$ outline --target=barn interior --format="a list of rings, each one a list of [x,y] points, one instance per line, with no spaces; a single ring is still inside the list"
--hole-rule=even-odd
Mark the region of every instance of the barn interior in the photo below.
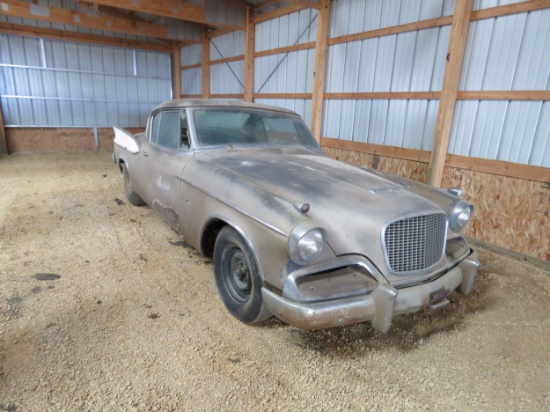
[[[160,0],[153,2],[134,0],[0,0],[0,410],[290,410],[480,409],[547,410],[550,405],[550,356],[545,342],[550,330],[550,148],[550,0]],[[111,161],[115,125],[136,133],[144,130],[150,112],[163,101],[178,99],[225,99],[285,107],[301,115],[328,157],[444,188],[461,187],[464,198],[475,205],[475,214],[464,232],[480,256],[481,268],[471,296],[454,296],[444,310],[398,317],[387,335],[377,332],[367,323],[316,331],[302,331],[273,318],[260,326],[243,326],[225,312],[216,292],[211,259],[202,257],[158,218],[153,209],[132,207],[125,199],[119,171]]]

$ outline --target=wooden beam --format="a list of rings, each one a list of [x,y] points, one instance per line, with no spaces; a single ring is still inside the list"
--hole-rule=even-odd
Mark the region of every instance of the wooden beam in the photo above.
[[[189,99],[193,99],[200,98],[203,96],[200,94],[183,94],[182,93],[181,98]]]
[[[497,160],[477,158],[448,154],[446,154],[445,167],[449,167],[468,170],[485,173],[546,183],[550,183],[550,175],[548,168],[544,167],[520,164]],[[323,147],[370,154],[383,156],[426,163],[430,163],[430,152],[361,142],[357,142],[328,138],[321,138],[320,144]]]
[[[434,186],[440,187],[442,182],[444,165],[448,147],[453,120],[459,83],[470,21],[470,17],[473,0],[463,0],[461,1],[456,1],[453,18],[444,75],[443,83],[437,117],[430,163],[427,180],[428,183]]]
[[[295,12],[308,8],[308,6],[301,4],[291,4],[293,5],[286,6],[273,11],[264,13],[254,17],[254,23],[257,24]],[[320,2],[324,2],[326,0],[320,0]]]
[[[200,63],[193,64],[182,66],[181,66],[180,70],[185,70],[197,68],[201,68],[202,66],[202,62]]]
[[[531,0],[507,5],[494,7],[480,10],[472,11],[470,18],[472,21],[520,13],[543,9],[550,8],[550,0]]]
[[[244,102],[253,102],[254,84],[254,59],[255,37],[255,24],[253,18],[251,6],[247,8],[246,27],[245,52],[244,71]]]
[[[503,100],[510,101],[514,100],[533,101],[546,101],[550,100],[550,90],[513,90],[511,91],[458,91],[457,96],[457,100]]]
[[[254,9],[255,12],[259,11],[272,6],[278,4],[285,2],[285,0],[268,0],[264,2],[255,6]]]
[[[211,94],[210,97],[212,99],[242,99],[244,98],[244,94]]]
[[[2,109],[0,104],[0,155],[6,155],[8,154],[6,137],[3,118]]]
[[[390,35],[436,27],[439,27],[451,24],[452,20],[452,16],[445,16],[443,17],[435,18],[406,24],[388,27],[337,37],[329,39],[328,44],[331,45],[380,37]]]
[[[227,24],[223,28],[215,30],[209,32],[208,35],[209,38],[213,38],[227,34],[236,31],[245,31],[246,29],[245,27],[234,25]]]
[[[201,57],[202,79],[202,98],[209,98],[210,92],[210,40],[208,37],[207,27],[203,25],[202,29],[201,42]]]
[[[85,34],[66,30],[60,30],[5,23],[0,23],[0,33],[10,34],[22,36],[36,37],[75,42],[82,43],[119,47],[162,52],[171,52],[171,47],[166,44],[146,42],[134,40],[117,38],[113,37],[96,35]]]
[[[335,99],[340,100],[344,99],[351,100],[363,100],[386,99],[429,100],[436,100],[440,98],[440,92],[426,91],[419,92],[363,92],[341,93],[324,93],[324,99]]]
[[[314,70],[312,97],[312,133],[318,142],[321,136],[322,117],[323,109],[323,100],[325,84],[327,52],[328,35],[330,12],[330,0],[319,0],[320,7],[318,15],[316,34],[316,40]]]
[[[430,152],[404,148],[367,143],[342,140],[330,138],[321,138],[320,141],[321,146],[330,148],[378,155],[395,158],[415,161],[424,163],[428,163],[430,158]]]
[[[289,46],[272,49],[254,53],[254,57],[260,57],[291,52],[296,51],[310,49],[315,48],[315,42],[310,42]]]
[[[181,46],[178,42],[174,42],[172,56],[171,54],[172,62],[172,99],[179,99],[182,93],[181,70]]]
[[[310,1],[306,0],[286,0],[287,3],[304,5],[308,7],[308,8],[319,9],[321,8],[321,4],[319,3],[314,3]]]
[[[168,33],[167,26],[163,26],[144,22],[140,23],[126,19],[101,16],[91,16],[83,12],[77,12],[70,10],[45,6],[40,8],[41,13],[37,13],[36,7],[40,7],[30,3],[26,3],[13,0],[2,0],[2,6],[0,9],[0,13],[8,16],[46,21],[54,23],[65,24],[81,27],[105,30],[127,34],[151,37],[161,39],[171,39]]]
[[[180,2],[182,1],[164,0],[147,1],[141,0],[86,0],[99,5],[117,7],[116,8],[151,14],[175,19],[200,23],[206,23],[205,18],[205,8],[201,6]]]
[[[446,167],[451,167],[504,176],[547,183],[550,183],[550,175],[549,168],[529,165],[520,164],[503,161],[462,156],[447,154],[445,164]]]
[[[244,55],[240,55],[236,56],[229,57],[213,60],[212,60],[208,63],[212,66],[213,65],[227,63],[237,61],[244,60]]]
[[[255,98],[266,99],[311,99],[312,97],[312,93],[257,93],[253,94],[254,99]]]

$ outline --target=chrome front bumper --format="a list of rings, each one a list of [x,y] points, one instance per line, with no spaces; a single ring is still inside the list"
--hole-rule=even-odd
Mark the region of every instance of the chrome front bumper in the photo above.
[[[472,289],[479,265],[476,252],[472,250],[470,254],[459,264],[437,279],[427,283],[397,290],[388,284],[379,284],[370,294],[327,301],[308,303],[293,301],[278,295],[266,288],[262,288],[262,296],[267,306],[272,313],[286,323],[304,329],[321,329],[368,321],[372,323],[373,328],[384,333],[389,330],[393,316],[396,315],[416,312],[429,307],[435,308],[445,303],[446,298],[452,291],[457,290],[463,294],[468,295]]]

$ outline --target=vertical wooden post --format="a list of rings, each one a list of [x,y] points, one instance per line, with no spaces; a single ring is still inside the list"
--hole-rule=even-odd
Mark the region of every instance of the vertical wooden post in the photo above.
[[[173,46],[172,59],[172,99],[180,99],[182,94],[181,71],[181,44],[178,42],[174,42]]]
[[[326,70],[326,61],[328,37],[330,10],[330,0],[319,0],[320,7],[318,13],[315,53],[314,74],[312,96],[312,132],[317,141],[320,141],[323,109],[323,101],[325,84]]]
[[[206,25],[203,25],[202,30],[201,42],[202,56],[201,64],[202,70],[202,98],[210,98],[210,40],[208,36],[207,27]]]
[[[0,155],[6,155],[8,154],[6,137],[3,118],[1,106],[0,107]]]
[[[247,10],[245,51],[244,72],[244,102],[253,102],[254,84],[254,61],[255,39],[255,26],[253,20],[253,15],[251,6],[247,6]]]
[[[473,0],[457,0],[455,5],[444,75],[443,84],[440,99],[437,117],[430,163],[427,179],[427,183],[440,188],[442,181],[444,168],[453,120],[458,89],[462,68],[470,21]]]

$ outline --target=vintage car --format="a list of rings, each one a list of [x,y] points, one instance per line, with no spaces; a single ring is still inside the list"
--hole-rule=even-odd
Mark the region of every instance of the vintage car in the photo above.
[[[479,265],[476,254],[460,234],[472,215],[473,206],[460,198],[458,189],[443,190],[373,170],[336,161],[326,156],[298,114],[284,109],[240,102],[197,99],[172,101],[161,104],[150,114],[145,133],[135,135],[115,127],[113,160],[122,172],[125,194],[131,205],[150,205],[165,222],[205,256],[213,258],[215,279],[223,304],[234,317],[247,324],[258,322],[274,315],[290,325],[306,329],[317,329],[369,321],[376,330],[387,332],[394,315],[441,307],[448,303],[448,295],[456,290],[467,296],[472,289]]]

